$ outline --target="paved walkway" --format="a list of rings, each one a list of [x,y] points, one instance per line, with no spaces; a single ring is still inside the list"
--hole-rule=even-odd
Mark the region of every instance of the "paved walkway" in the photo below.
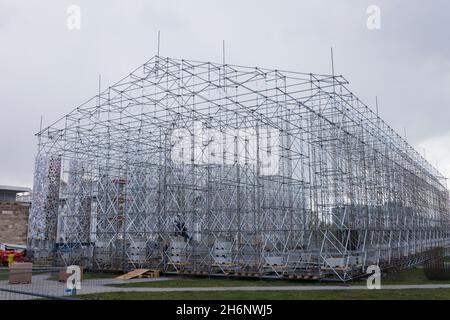
[[[25,299],[35,299],[37,295],[63,297],[70,296],[70,293],[65,292],[66,286],[65,282],[59,282],[55,280],[49,280],[50,274],[40,274],[32,276],[32,283],[28,284],[9,284],[8,280],[0,281],[0,300],[12,300],[16,299],[20,300]],[[115,291],[122,291],[121,288],[108,287],[107,285],[114,284],[135,283],[139,282],[160,281],[169,280],[166,278],[146,278],[125,280],[112,278],[108,278],[104,279],[87,279],[81,282],[81,287],[82,289],[77,292],[80,294],[84,294]],[[31,293],[31,295],[15,293],[15,291],[26,293]],[[128,292],[133,290],[124,290]]]
[[[253,286],[231,287],[188,287],[170,288],[148,287],[137,287],[133,288],[127,287],[111,287],[107,285],[115,284],[132,283],[158,281],[171,281],[167,278],[149,278],[122,280],[121,279],[90,279],[82,281],[82,289],[78,291],[78,294],[86,294],[106,292],[170,292],[191,291],[200,292],[223,291],[306,291],[329,290],[367,290],[367,286],[359,285],[346,286],[340,285],[316,285],[312,286],[308,285],[276,286]],[[33,299],[37,296],[2,291],[2,289],[59,297],[68,296],[65,292],[65,283],[58,282],[54,280],[48,280],[49,274],[33,276],[33,282],[30,284],[20,284],[12,285],[5,281],[0,281],[0,299]],[[422,284],[418,285],[382,285],[382,289],[396,290],[405,289],[427,289],[450,288],[450,284]]]

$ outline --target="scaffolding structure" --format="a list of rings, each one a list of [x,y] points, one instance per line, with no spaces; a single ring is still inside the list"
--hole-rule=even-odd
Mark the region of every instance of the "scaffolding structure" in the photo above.
[[[51,260],[57,265],[80,264],[92,269],[127,270],[140,267],[160,268],[168,273],[251,276],[349,280],[363,274],[369,265],[384,267],[412,265],[426,260],[433,248],[446,247],[449,239],[449,196],[444,177],[345,86],[349,83],[342,76],[292,72],[214,63],[183,60],[155,56],[127,76],[38,133],[39,147],[36,163],[33,199],[29,225],[29,249],[36,259]]]

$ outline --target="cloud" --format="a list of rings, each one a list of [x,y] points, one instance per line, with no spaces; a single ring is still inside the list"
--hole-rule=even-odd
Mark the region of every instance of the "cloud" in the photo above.
[[[270,1],[266,0],[230,1],[199,0],[195,1],[89,0],[34,1],[16,0],[3,0],[0,4],[0,96],[0,144],[5,151],[0,159],[0,184],[20,184],[31,186],[37,139],[33,135],[39,128],[40,115],[44,116],[44,125],[48,125],[97,93],[99,73],[103,88],[117,81],[157,52],[157,32],[161,29],[161,54],[177,58],[211,61],[222,61],[222,40],[226,39],[226,58],[228,63],[318,73],[330,73],[330,46],[334,47],[336,72],[350,80],[349,89],[373,108],[376,94],[380,102],[380,115],[399,133],[406,129],[409,141],[415,145],[429,139],[449,136],[450,98],[450,42],[445,40],[450,2],[443,0],[428,2],[416,0],[364,0]],[[382,18],[381,31],[371,31],[366,28],[366,7],[372,4],[380,5]],[[66,7],[73,4],[81,6],[81,31],[69,31],[66,27]]]
[[[425,155],[427,160],[434,166],[438,168],[441,173],[447,178],[450,178],[450,131],[446,133],[446,134],[425,139],[416,145],[416,149],[421,153]]]

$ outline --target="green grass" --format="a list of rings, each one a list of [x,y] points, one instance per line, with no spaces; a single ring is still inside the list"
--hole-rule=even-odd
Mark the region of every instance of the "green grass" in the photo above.
[[[83,279],[87,280],[92,279],[101,279],[114,278],[120,275],[121,274],[115,273],[94,273],[90,272],[88,273],[84,273],[83,275]],[[2,273],[0,273],[0,281],[9,279],[9,272],[7,271],[2,271]],[[55,274],[51,274],[48,278],[48,280],[58,280],[58,275],[57,273]],[[40,274],[35,272],[33,275],[35,275]]]
[[[253,300],[357,300],[450,300],[450,289],[405,289],[403,290],[332,290],[310,291],[249,291],[243,292],[231,291],[193,292],[186,291],[178,292],[120,292],[102,293],[83,295],[77,297],[84,299],[119,300],[225,300],[229,299],[244,300],[252,299]]]
[[[149,287],[172,288],[176,287],[180,288],[187,287],[225,287],[248,286],[269,286],[312,285],[320,286],[321,285],[340,285],[343,283],[337,282],[307,282],[280,280],[246,280],[242,279],[194,278],[175,278],[165,281],[153,281],[134,283],[115,284],[109,285],[113,287],[138,288]],[[438,280],[440,281],[428,280],[425,276],[422,268],[413,268],[395,272],[386,273],[382,278],[381,284],[429,284],[446,283],[450,284],[450,281]],[[351,285],[365,285],[366,281],[367,280],[363,279],[348,283]]]
[[[385,277],[382,277],[381,284],[450,284],[450,280],[431,280],[427,279],[422,268],[410,268],[412,269],[401,270],[403,271],[387,273]]]
[[[106,279],[115,278],[122,274],[116,273],[84,273],[83,276],[83,278],[87,280],[90,279]]]
[[[84,280],[97,279],[109,279],[114,278],[120,275],[121,274],[113,273],[105,273],[97,272],[99,273],[94,272],[91,272],[87,273],[83,273],[83,278]],[[58,274],[51,274],[53,275],[49,276],[48,280],[58,280]]]
[[[282,280],[255,280],[233,279],[220,279],[214,278],[210,279],[206,278],[174,278],[169,280],[157,281],[141,282],[118,284],[112,284],[108,286],[115,287],[137,288],[148,287],[171,288],[196,287],[228,287],[251,286],[278,286],[301,285],[322,285],[325,283],[315,282],[298,282]]]

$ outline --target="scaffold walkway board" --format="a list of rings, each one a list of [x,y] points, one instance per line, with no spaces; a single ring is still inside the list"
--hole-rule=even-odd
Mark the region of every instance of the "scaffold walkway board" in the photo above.
[[[159,277],[160,272],[159,270],[151,269],[136,269],[134,270],[129,272],[123,275],[117,277],[117,279],[121,279],[126,280],[135,278],[148,277]]]

